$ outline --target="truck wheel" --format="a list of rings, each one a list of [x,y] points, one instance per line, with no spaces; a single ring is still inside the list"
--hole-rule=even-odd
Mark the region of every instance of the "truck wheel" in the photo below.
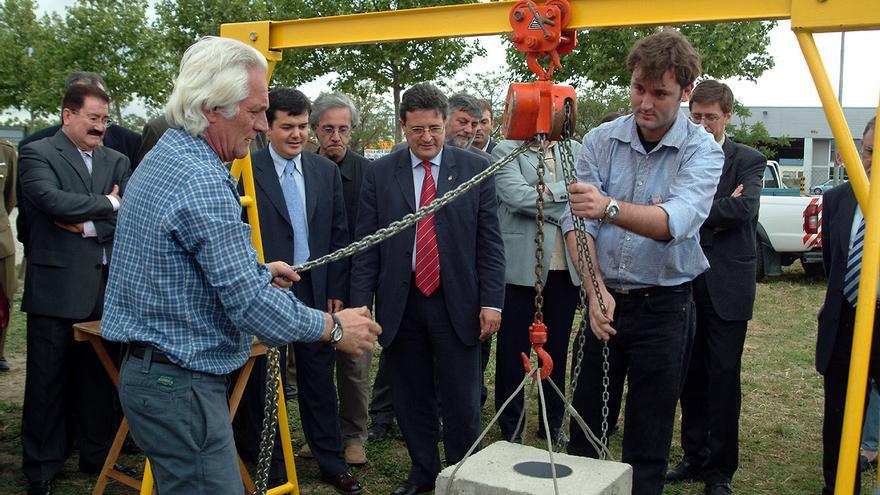
[[[808,263],[801,259],[801,265],[804,270],[805,274],[810,278],[820,280],[825,278],[824,268],[822,263]]]

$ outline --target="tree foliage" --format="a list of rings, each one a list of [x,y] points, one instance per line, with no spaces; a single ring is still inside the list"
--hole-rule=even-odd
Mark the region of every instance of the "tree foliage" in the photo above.
[[[745,118],[751,116],[751,112],[744,106],[735,101],[734,110],[734,116],[727,128],[727,133],[732,137],[734,141],[750,146],[758,150],[769,159],[777,159],[779,149],[790,145],[790,140],[788,136],[773,137],[769,133],[765,125],[761,122],[756,122],[752,124],[745,123]],[[739,119],[739,124],[734,123],[735,119]]]
[[[734,22],[714,24],[689,24],[678,27],[702,56],[704,75],[718,79],[738,77],[753,81],[773,66],[773,58],[767,51],[769,44],[769,34],[776,22]],[[610,86],[628,86],[630,76],[626,66],[627,54],[634,43],[643,37],[655,32],[657,28],[614,28],[582,31],[578,33],[578,44],[574,51],[562,59],[563,68],[553,73],[556,81],[567,81],[575,86],[591,83],[600,89]],[[509,43],[506,56],[512,77],[520,79],[534,77],[524,63],[525,55],[516,51]]]
[[[0,59],[0,109],[13,109],[25,111],[28,115],[28,120],[24,123],[30,128],[41,119],[54,112],[60,104],[61,98],[52,81],[58,77],[59,69],[53,64],[48,62],[55,51],[54,40],[56,35],[52,21],[48,16],[38,19],[35,13],[35,4],[33,0],[5,0],[0,6],[0,44],[4,49],[4,55]]]

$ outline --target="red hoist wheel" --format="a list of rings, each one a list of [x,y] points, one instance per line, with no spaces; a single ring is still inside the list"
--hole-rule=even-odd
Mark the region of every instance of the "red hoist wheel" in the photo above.
[[[576,31],[565,29],[571,19],[571,9],[567,0],[550,0],[540,6],[529,0],[516,3],[512,8],[509,18],[514,31],[510,38],[518,50],[525,53],[528,66],[539,78],[534,83],[512,83],[508,89],[503,119],[502,132],[507,139],[530,140],[537,134],[546,134],[548,140],[555,141],[561,139],[565,121],[565,103],[570,100],[572,109],[576,108],[576,93],[571,86],[554,84],[550,81],[554,68],[561,68],[560,56],[569,53],[576,45]],[[549,68],[545,69],[539,64],[538,58],[550,58]],[[575,110],[569,117],[570,128],[574,128]]]

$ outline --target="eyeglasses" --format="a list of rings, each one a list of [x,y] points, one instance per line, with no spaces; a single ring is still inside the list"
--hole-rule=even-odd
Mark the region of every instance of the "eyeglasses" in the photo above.
[[[691,113],[690,118],[695,123],[699,123],[703,120],[712,123],[716,122],[721,119],[722,116],[717,114],[711,113],[707,114],[695,113]]]
[[[420,136],[427,132],[434,136],[440,135],[445,131],[443,126],[436,125],[425,128],[421,126],[416,126],[408,128],[408,132],[415,135]]]
[[[350,134],[353,129],[347,126],[334,127],[327,125],[319,128],[319,132],[323,135],[329,137],[337,133],[338,133],[341,138]]]
[[[106,127],[113,124],[113,120],[109,118],[105,117],[101,117],[97,115],[93,114],[88,114],[83,116],[93,125],[101,124]],[[79,112],[72,112],[75,114],[79,115]]]

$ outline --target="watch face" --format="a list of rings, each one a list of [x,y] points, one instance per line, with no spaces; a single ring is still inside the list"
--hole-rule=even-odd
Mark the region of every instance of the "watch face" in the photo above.
[[[613,219],[617,217],[619,213],[619,208],[615,205],[610,205],[606,213],[607,217],[611,219]]]

